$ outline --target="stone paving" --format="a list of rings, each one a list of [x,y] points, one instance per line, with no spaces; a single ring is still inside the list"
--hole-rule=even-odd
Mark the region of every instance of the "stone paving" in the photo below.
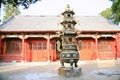
[[[58,62],[39,62],[23,63],[0,63],[0,80],[120,80],[120,61],[118,60],[103,60],[101,61],[79,61],[78,63],[79,67],[83,68],[82,69],[82,73],[80,77],[73,77],[69,78],[71,77],[65,78],[66,77],[61,77],[58,75],[58,71],[57,71],[60,66],[60,63]],[[65,64],[65,66],[70,66],[67,64]]]

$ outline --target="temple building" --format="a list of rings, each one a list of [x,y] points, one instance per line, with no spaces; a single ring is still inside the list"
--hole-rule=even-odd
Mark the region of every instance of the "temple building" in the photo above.
[[[0,25],[0,62],[10,62],[14,61],[19,62],[23,61],[30,62],[50,61],[55,61],[60,59],[60,53],[57,46],[60,46],[59,43],[61,40],[58,34],[61,33],[62,29],[62,25],[60,24],[63,18],[60,14],[60,16],[31,16],[27,15],[25,16],[11,16],[7,21]],[[76,41],[78,49],[80,53],[80,60],[100,60],[119,59],[120,57],[120,29],[118,26],[111,23],[102,17],[100,16],[74,16],[74,18],[77,23],[75,26],[76,29],[79,34],[76,38],[77,41]],[[65,10],[65,12],[68,14],[65,16],[70,16],[71,14],[75,14],[73,10],[72,13],[70,13]],[[80,50],[79,48],[82,46],[82,47]],[[82,45],[79,44],[83,43],[82,44]]]

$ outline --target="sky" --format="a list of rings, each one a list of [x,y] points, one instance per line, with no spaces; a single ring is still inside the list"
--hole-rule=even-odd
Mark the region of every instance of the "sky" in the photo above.
[[[75,15],[82,16],[98,16],[100,13],[101,12],[107,8],[108,8],[113,4],[108,0],[42,0],[34,4],[30,5],[31,6],[27,9],[23,9],[23,7],[20,7],[21,14],[19,15],[61,15],[61,14],[65,9],[67,4],[69,4],[71,9],[75,12]]]

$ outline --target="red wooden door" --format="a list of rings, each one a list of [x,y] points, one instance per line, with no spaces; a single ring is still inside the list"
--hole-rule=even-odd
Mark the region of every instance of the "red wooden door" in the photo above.
[[[115,40],[99,40],[98,43],[98,48],[99,56],[98,54],[99,58],[100,59],[115,59],[116,57],[116,51],[115,44]]]
[[[55,61],[56,59],[56,41],[51,41],[51,43],[50,48],[51,46],[50,55],[51,61]]]
[[[116,41],[116,49],[117,53],[116,57],[119,58],[120,58],[120,32],[117,36]]]
[[[46,41],[31,41],[27,43],[29,44],[28,45],[27,56],[26,56],[28,61],[36,62],[41,61],[47,61],[47,45]]]
[[[82,40],[82,47],[80,51],[80,60],[91,60],[95,59],[95,44],[94,40]]]

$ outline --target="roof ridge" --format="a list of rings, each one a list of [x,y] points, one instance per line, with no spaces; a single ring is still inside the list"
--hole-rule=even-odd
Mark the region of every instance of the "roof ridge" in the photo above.
[[[14,18],[14,15],[11,15],[9,18],[4,21],[1,25],[3,25],[7,23],[9,21]]]
[[[17,15],[17,17],[60,17],[62,15]]]

